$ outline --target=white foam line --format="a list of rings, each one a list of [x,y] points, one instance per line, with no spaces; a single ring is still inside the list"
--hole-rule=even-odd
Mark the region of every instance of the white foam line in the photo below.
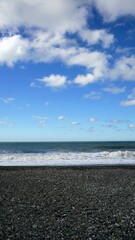
[[[83,166],[102,165],[135,165],[135,152],[125,151],[119,151],[115,152],[108,152],[88,153],[81,152],[81,153],[76,152],[62,153],[54,153],[40,154],[42,153],[34,154],[35,153],[27,154],[22,154],[24,153],[18,154],[0,154],[0,166],[80,166],[85,165]]]

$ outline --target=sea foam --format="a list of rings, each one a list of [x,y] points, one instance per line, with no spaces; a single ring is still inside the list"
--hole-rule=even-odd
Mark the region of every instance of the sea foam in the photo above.
[[[94,165],[135,165],[135,151],[103,151],[99,152],[62,152],[42,153],[16,153],[0,154],[0,166],[65,166]]]

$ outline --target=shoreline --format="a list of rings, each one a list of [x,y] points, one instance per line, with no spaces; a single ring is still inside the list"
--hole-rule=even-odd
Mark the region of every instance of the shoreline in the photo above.
[[[5,167],[0,167],[0,181],[1,201],[2,205],[0,217],[0,236],[2,240],[27,239],[38,240],[42,239],[59,240],[63,239],[72,240],[86,240],[90,239],[94,240],[113,239],[113,240],[134,239],[135,217],[135,166],[71,166],[53,167],[33,166]]]
[[[31,169],[29,170],[36,169],[54,169],[59,170],[60,168],[60,170],[69,169],[78,170],[76,169],[80,170],[83,169],[81,170],[90,169],[118,169],[116,168],[121,169],[133,169],[133,170],[135,169],[135,165],[131,164],[119,164],[113,165],[115,164],[111,165],[112,164],[106,165],[101,165],[95,164],[97,165],[18,165],[6,166],[8,165],[4,166],[0,166],[0,171],[7,170],[24,170]]]

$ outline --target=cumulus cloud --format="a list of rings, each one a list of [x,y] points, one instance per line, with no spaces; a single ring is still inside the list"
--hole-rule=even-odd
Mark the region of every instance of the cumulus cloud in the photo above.
[[[89,44],[89,45],[101,43],[104,48],[108,48],[114,41],[114,37],[113,34],[108,33],[105,29],[96,30],[84,29],[80,32],[80,34],[81,38]]]
[[[14,66],[12,65],[18,61],[25,60],[27,57],[27,52],[29,48],[29,46],[28,41],[24,39],[19,35],[13,35],[15,36],[7,37],[0,38],[0,65],[4,64],[4,63],[8,65],[9,66]]]
[[[108,62],[107,60],[107,56],[104,54],[100,52],[96,51],[92,52],[83,52],[79,54],[76,56],[72,57],[72,60],[71,58],[70,63],[75,64],[86,66],[88,70],[91,73],[89,73],[85,75],[79,75],[74,79],[74,83],[78,84],[82,86],[84,86],[91,83],[98,81],[100,79],[106,74]]]
[[[96,122],[97,120],[98,119],[91,117],[93,118],[91,118],[87,121],[92,122]]]
[[[74,79],[74,83],[78,84],[79,85],[84,86],[90,83],[93,83],[96,79],[94,75],[92,74],[89,74],[85,75],[79,75]]]
[[[39,0],[22,0],[9,2],[8,0],[0,0],[0,30],[5,33],[6,36],[2,36],[0,40],[0,64],[4,63],[10,66],[14,64],[18,61],[27,61],[31,60],[35,62],[48,62],[56,60],[61,60],[70,65],[76,64],[78,65],[82,65],[88,68],[93,68],[93,61],[95,66],[95,58],[98,58],[100,64],[103,59],[101,59],[104,54],[87,51],[86,48],[81,48],[75,39],[68,37],[67,33],[73,34],[73,33],[79,36],[90,45],[101,43],[103,47],[109,47],[114,40],[114,36],[106,31],[105,29],[98,29],[93,30],[89,29],[87,21],[89,15],[91,15],[91,11],[88,7],[89,3],[85,0],[84,1],[78,0],[79,1],[69,0],[70,1],[62,0],[45,0],[47,1]],[[20,28],[23,28],[25,32],[25,36],[21,34]],[[96,64],[98,69],[97,62]]]
[[[60,116],[59,115],[58,120],[66,120],[68,119],[64,116]]]
[[[108,92],[114,94],[119,94],[125,92],[126,88],[124,87],[118,87],[114,85],[109,85],[109,86],[104,88],[103,90],[106,92]]]
[[[135,16],[135,1],[133,0],[124,1],[122,0],[112,0],[108,1],[100,0],[93,0],[93,2],[106,21],[113,21],[122,16],[126,15],[130,15]]]
[[[31,56],[34,62],[51,62],[58,59],[64,61],[66,64],[66,60],[71,56],[78,53],[78,49],[73,45],[75,45],[74,41],[72,41],[64,36],[64,35],[58,32],[58,34],[56,31],[56,33],[45,30],[45,31],[38,30],[33,32],[32,33],[32,43],[31,41],[32,49],[32,54]]]
[[[58,116],[58,120],[67,120],[67,118],[65,116],[61,115],[62,116]]]
[[[109,64],[110,55],[106,52],[103,52],[103,48],[109,48],[115,41],[114,35],[105,29],[91,29],[91,27],[88,23],[88,17],[92,16],[92,9],[94,5],[106,20],[112,21],[123,15],[135,15],[135,1],[133,0],[126,1],[120,0],[111,0],[107,2],[103,0],[77,0],[79,1],[71,0],[32,0],[18,0],[11,1],[5,0],[0,0],[0,30],[1,34],[0,43],[0,65],[5,64],[9,66],[12,66],[19,61],[32,61],[36,63],[42,62],[46,63],[54,61],[60,61],[67,65],[71,66],[76,65],[85,67],[87,71],[85,75],[79,75],[74,78],[74,83],[82,86],[109,78],[114,80],[115,79],[134,80],[135,72],[135,56],[127,57],[122,57],[114,62],[114,66],[110,69]],[[41,82],[47,86],[52,87],[63,87],[67,82],[66,76],[53,75],[41,79]],[[100,44],[101,49],[96,51],[89,47],[95,44]],[[84,43],[84,45],[80,44],[78,40],[77,40],[79,36]],[[34,87],[40,86],[35,82],[30,84]],[[71,37],[73,33],[75,37]]]
[[[78,75],[74,80],[74,82],[80,85],[84,86],[91,83],[95,82],[99,80],[107,79],[116,80],[121,79],[119,80],[135,81],[135,56],[133,55],[129,57],[120,57],[122,58],[116,60],[114,65],[110,68],[108,64],[108,58],[110,57],[105,54],[98,52],[94,52],[87,54],[85,53],[81,54],[76,57],[75,56],[69,61],[73,64],[79,64],[84,66],[87,67],[88,71],[92,70],[91,72],[85,75]],[[115,94],[117,94],[125,92],[126,87],[115,87],[114,85],[110,85],[103,90]]]
[[[107,48],[113,41],[113,35],[108,33],[105,29],[98,30],[92,30],[88,29],[87,24],[87,19],[90,14],[91,16],[91,10],[87,6],[93,4],[91,0],[90,1],[84,0],[85,1],[77,0],[79,1],[69,0],[45,0],[47,1],[39,0],[22,0],[10,2],[7,0],[1,0],[0,5],[0,29],[12,29],[12,33],[20,27],[24,26],[28,28],[35,27],[39,29],[49,30],[49,33],[53,32],[57,34],[58,33],[63,34],[67,32],[74,33],[78,33],[82,39],[87,41],[88,43],[93,44],[100,42]],[[35,17],[36,14],[36,19]]]
[[[54,74],[50,75],[49,77],[44,77],[44,78],[37,80],[39,81],[43,84],[50,87],[55,88],[60,88],[65,86],[67,82],[67,78],[66,76],[58,75],[52,75]]]
[[[120,79],[118,78],[126,80],[133,80],[134,82],[135,78],[135,57],[134,55],[130,57],[123,57],[119,59],[116,61],[114,66],[110,72],[110,74],[109,72],[111,78],[114,79]]]
[[[0,28],[13,28],[11,27],[17,28],[21,26],[35,27],[45,29],[49,29],[52,31],[56,31],[64,32],[69,30],[75,32],[86,24],[86,18],[88,13],[86,9],[82,4],[80,0],[79,1],[69,0],[45,0],[47,1],[41,0],[32,0],[34,1],[28,0],[18,0],[20,1],[14,0],[16,1],[1,0],[0,3]]]
[[[69,31],[71,32],[75,32],[81,28],[86,27],[86,23],[88,15],[91,14],[91,9],[93,6],[97,8],[97,10],[101,13],[105,20],[113,21],[119,17],[125,15],[131,15],[135,16],[135,4],[134,0],[122,1],[124,0],[112,0],[108,1],[100,0],[82,0],[84,1],[78,0],[79,1],[71,0],[45,0],[47,1],[41,0],[21,0],[17,1],[17,0],[12,1],[6,0],[0,0],[0,28],[13,28],[17,28],[21,26],[35,27],[45,29],[51,29],[51,31],[56,31],[65,32]],[[87,8],[89,4],[90,8]]]
[[[94,76],[95,77],[97,78],[102,76],[102,75],[105,70],[105,66],[106,68],[108,63],[107,58],[108,56],[105,54],[99,51],[95,51],[91,52],[90,50],[86,50],[85,48],[80,48],[78,49],[77,49],[76,53],[69,57],[67,63],[70,65],[79,65],[87,67],[88,71],[93,70],[92,72]]]
[[[126,107],[130,106],[134,106],[135,104],[135,88],[133,88],[131,94],[129,94],[127,98],[129,99],[125,101],[122,101],[120,104],[120,105]]]
[[[108,57],[105,53],[98,51],[91,51],[85,47],[81,47],[77,46],[76,42],[70,39],[68,39],[64,36],[58,33],[51,33],[47,31],[35,31],[32,34],[31,39],[27,38],[23,38],[21,35],[16,35],[5,37],[0,39],[0,64],[6,64],[9,66],[13,66],[16,62],[21,61],[32,61],[36,63],[39,62],[46,62],[44,63],[51,62],[57,60],[61,61],[70,66],[75,65],[82,66],[86,67],[89,73],[82,78],[86,78],[84,80],[79,80],[79,75],[75,81],[75,83],[79,83],[81,81],[81,85],[85,85],[89,83],[93,82],[99,79],[104,76],[105,72],[107,71],[108,61]],[[36,81],[30,84],[33,87],[37,87]],[[52,76],[48,82],[53,81]],[[43,80],[48,81],[48,79],[46,78]]]
[[[124,101],[121,102],[121,106],[127,107],[130,106],[135,106],[135,98],[134,100],[130,100]]]

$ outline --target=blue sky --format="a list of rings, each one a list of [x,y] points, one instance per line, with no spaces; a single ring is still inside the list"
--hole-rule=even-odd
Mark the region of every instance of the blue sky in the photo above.
[[[102,141],[135,140],[135,26],[135,0],[112,0],[108,1],[98,0],[32,0],[15,0],[11,1],[7,0],[0,0],[0,114],[0,141]]]

